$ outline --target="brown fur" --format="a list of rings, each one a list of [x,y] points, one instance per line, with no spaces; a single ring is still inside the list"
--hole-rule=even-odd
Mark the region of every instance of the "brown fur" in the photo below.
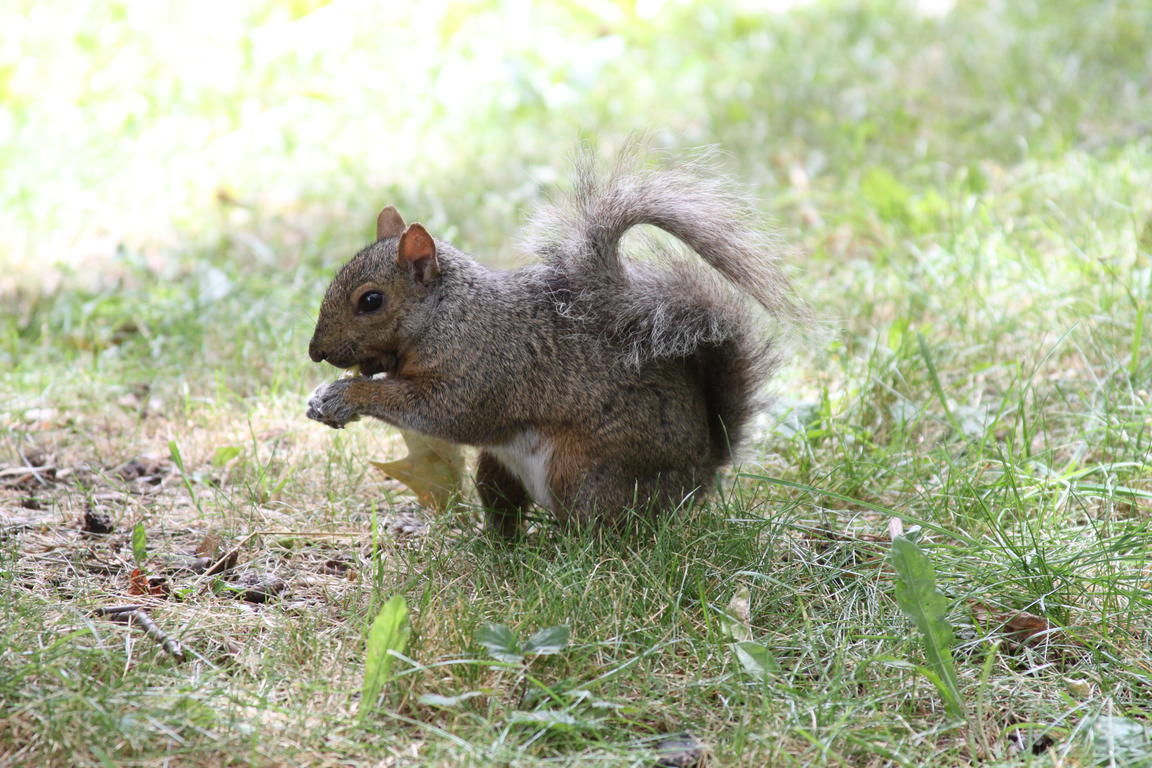
[[[666,510],[711,487],[716,471],[731,459],[761,401],[761,387],[779,360],[774,337],[766,332],[765,318],[794,320],[805,315],[780,270],[770,240],[750,224],[748,208],[726,180],[701,174],[697,167],[644,171],[632,165],[601,179],[586,164],[571,200],[540,215],[532,248],[545,262],[514,271],[491,271],[415,224],[405,228],[395,209],[380,212],[378,241],[361,251],[337,275],[326,293],[309,351],[312,359],[343,367],[360,366],[363,378],[341,379],[318,388],[310,400],[309,416],[337,428],[366,414],[405,429],[483,448],[476,480],[494,532],[514,536],[532,493],[563,522],[590,524],[632,508]],[[636,224],[652,224],[677,236],[717,271],[710,274],[669,256],[645,263],[620,258],[620,237]]]

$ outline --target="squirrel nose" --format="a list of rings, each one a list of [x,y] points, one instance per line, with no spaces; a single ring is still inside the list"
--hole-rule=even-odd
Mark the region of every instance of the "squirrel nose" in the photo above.
[[[312,361],[316,363],[323,362],[327,356],[327,352],[319,347],[314,340],[309,346],[309,355]]]

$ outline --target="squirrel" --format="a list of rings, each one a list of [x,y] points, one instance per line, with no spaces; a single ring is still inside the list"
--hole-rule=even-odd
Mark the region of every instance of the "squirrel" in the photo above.
[[[643,165],[632,151],[605,174],[587,154],[577,162],[574,191],[538,212],[525,245],[541,262],[510,271],[489,269],[388,206],[377,217],[376,239],[337,272],[324,297],[309,348],[310,360],[360,372],[319,386],[309,398],[307,417],[338,429],[364,415],[438,439],[480,448],[474,480],[490,532],[515,539],[533,502],[550,511],[561,524],[581,526],[620,520],[627,511],[668,511],[709,490],[719,469],[732,460],[754,415],[764,407],[763,386],[781,362],[784,334],[809,315],[784,274],[775,238],[757,224],[749,200],[704,157],[654,168]],[[651,259],[622,258],[621,241],[626,232],[643,223],[665,231],[695,252],[711,269],[701,269],[665,244],[650,242]]]

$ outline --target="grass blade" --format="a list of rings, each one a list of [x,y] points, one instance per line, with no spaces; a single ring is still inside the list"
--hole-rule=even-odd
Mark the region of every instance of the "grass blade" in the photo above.
[[[142,568],[144,563],[147,559],[147,533],[143,522],[137,522],[133,528],[131,538],[131,546],[134,562],[137,568]]]
[[[396,655],[405,650],[410,633],[409,613],[405,599],[398,595],[391,598],[383,607],[370,628],[367,639],[365,673],[360,704],[360,714],[361,718],[374,709],[381,691],[390,678]]]
[[[955,433],[962,438],[965,434],[962,425],[948,404],[934,361],[922,334],[918,332],[916,336],[921,355],[926,365],[933,390],[942,406],[948,421]]]
[[[826,489],[767,475],[740,471],[736,477],[758,480],[782,487],[804,491],[810,494],[824,496],[877,512],[889,517],[898,517],[903,521],[913,523],[923,528],[969,544],[977,544],[976,539],[958,530],[952,530],[925,518],[913,516],[903,511],[899,512],[891,508]]]

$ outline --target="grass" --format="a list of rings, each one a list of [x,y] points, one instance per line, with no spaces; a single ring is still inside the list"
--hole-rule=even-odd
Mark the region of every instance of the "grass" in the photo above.
[[[927,3],[811,3],[780,11],[747,4],[432,4],[388,18],[358,2],[189,6],[23,3],[3,12],[0,51],[0,369],[0,469],[49,464],[53,473],[0,475],[0,765],[651,765],[664,738],[689,732],[716,765],[1147,765],[1152,758],[1152,482],[1152,369],[1147,314],[1152,267],[1152,150],[1146,2],[1018,2],[963,2],[939,14]],[[565,158],[583,136],[608,153],[639,128],[664,148],[719,143],[779,226],[803,291],[839,327],[826,344],[802,350],[777,384],[781,412],[711,504],[638,540],[602,541],[542,529],[511,551],[479,538],[474,507],[413,523],[404,494],[366,465],[395,449],[389,429],[362,423],[337,434],[302,419],[304,397],[324,377],[304,352],[319,299],[333,269],[369,237],[376,210],[388,202],[494,265],[518,261],[509,235],[531,206],[564,178]],[[924,672],[924,647],[895,600],[888,522],[916,526],[948,605],[963,720],[953,720]],[[150,613],[190,656],[177,663],[138,629],[91,615],[97,607],[127,602],[135,523],[147,530],[147,569],[173,587]],[[391,596],[407,598],[413,632],[375,711],[359,719],[367,628]],[[217,553],[239,546],[238,578],[284,579],[286,591],[262,605],[239,600],[218,580],[177,570],[197,547]],[[491,621],[525,637],[547,626],[570,626],[569,647],[523,664],[497,664],[475,637]],[[765,675],[750,675],[733,648],[732,610],[749,639],[769,652]],[[84,538],[77,529],[86,509],[109,514],[114,533]],[[446,706],[420,697],[474,695]]]

